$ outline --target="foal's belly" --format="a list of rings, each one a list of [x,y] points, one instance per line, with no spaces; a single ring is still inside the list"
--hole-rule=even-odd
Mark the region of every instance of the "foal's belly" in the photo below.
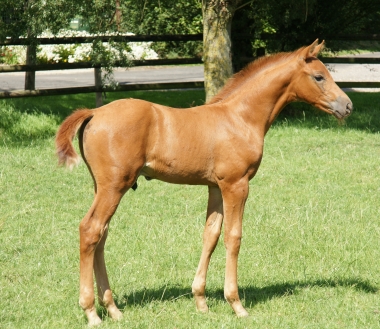
[[[185,162],[181,162],[175,159],[171,161],[166,163],[162,161],[153,161],[147,162],[140,172],[140,175],[148,179],[156,179],[170,183],[178,184],[201,185],[217,185],[213,178],[213,173],[206,164],[202,166],[199,162],[195,167],[191,161]]]

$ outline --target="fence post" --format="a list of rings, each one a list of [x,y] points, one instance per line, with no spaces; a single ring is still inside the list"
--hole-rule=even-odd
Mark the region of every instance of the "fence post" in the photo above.
[[[102,88],[101,68],[99,67],[100,68],[95,67],[94,70],[95,86],[96,90],[100,90],[101,86]],[[102,92],[100,91],[96,91],[96,107],[99,107],[103,105]]]
[[[26,65],[32,65],[36,64],[36,46],[33,42],[33,44],[27,46],[26,57]],[[35,90],[35,71],[26,71],[25,74],[25,80],[24,89],[27,90]]]

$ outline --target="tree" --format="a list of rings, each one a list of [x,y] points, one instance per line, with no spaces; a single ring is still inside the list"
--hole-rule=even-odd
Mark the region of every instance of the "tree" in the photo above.
[[[127,32],[132,32],[136,34],[154,35],[165,34],[195,34],[202,33],[202,7],[201,0],[155,0],[143,1],[127,0],[122,2],[121,8],[123,15],[122,28]],[[202,52],[202,42],[196,41],[188,42],[156,42],[152,44],[152,48],[158,53],[161,58],[172,57],[201,56]]]
[[[156,42],[152,46],[161,57],[203,56],[205,68],[205,81],[207,100],[217,93],[234,71],[240,69],[244,63],[240,61],[240,56],[253,57],[258,55],[257,49],[264,47],[270,52],[291,50],[309,43],[317,37],[346,33],[370,32],[376,33],[380,20],[380,2],[371,0],[243,0],[148,0],[115,0],[79,1],[73,0],[0,0],[0,38],[11,37],[28,36],[37,43],[36,36],[47,29],[54,33],[67,26],[71,18],[79,14],[86,19],[90,32],[95,33],[122,32],[132,32],[138,34],[185,34],[204,33],[203,45],[199,42]],[[107,63],[110,69],[113,62],[102,49],[102,44],[95,41],[93,61]],[[343,47],[350,48],[352,44],[327,40],[329,49],[336,50]],[[261,32],[277,34],[275,40],[260,40]],[[242,39],[237,36],[242,33],[251,35]],[[120,55],[126,45],[114,45],[120,49]]]
[[[36,51],[38,43],[37,36],[43,32],[49,30],[54,33],[60,29],[68,26],[71,18],[75,15],[77,7],[75,0],[28,0],[24,1],[10,0],[0,0],[0,37],[3,41],[7,37],[19,38],[20,37],[28,37],[30,44],[27,48],[27,53],[26,64],[35,64],[36,58]],[[34,80],[35,72],[26,72],[25,79],[25,89],[35,89]]]
[[[68,26],[70,21],[78,11],[77,0],[27,0],[23,1],[17,0],[0,0],[0,39],[4,40],[7,37],[11,37],[16,38],[29,35],[34,37],[47,30],[49,30],[54,33],[63,28]]]
[[[356,34],[366,32],[376,33],[380,19],[380,1],[364,0],[359,1],[355,0],[305,0],[301,1],[297,0],[255,0],[243,9],[248,13],[246,23],[246,28],[251,31],[257,40],[250,40],[258,45],[257,39],[261,32],[268,32],[276,34],[276,39],[270,40],[262,40],[261,43],[270,51],[290,51],[314,41],[316,37],[334,36],[338,34]],[[349,42],[343,42],[334,40],[332,38],[327,40],[327,46],[333,50],[348,49],[356,46]]]
[[[211,99],[219,90],[233,73],[231,50],[231,24],[234,13],[241,0],[188,0],[184,1],[172,0],[161,1],[157,0],[147,1],[135,1],[129,0],[122,3],[123,17],[129,17],[121,23],[125,31],[144,34],[191,34],[204,32],[203,50],[198,42],[174,43],[156,43],[152,45],[162,58],[174,54],[178,56],[191,56],[203,54],[205,73],[205,87],[207,100]]]
[[[204,70],[206,98],[206,102],[210,100],[223,86],[227,80],[233,75],[232,54],[231,29],[232,20],[240,0],[224,1],[226,0],[204,0],[202,5],[203,17],[203,48]]]

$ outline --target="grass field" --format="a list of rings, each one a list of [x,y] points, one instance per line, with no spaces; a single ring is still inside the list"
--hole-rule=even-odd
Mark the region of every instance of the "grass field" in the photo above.
[[[200,255],[207,194],[207,187],[173,185],[140,179],[137,191],[127,193],[112,221],[106,248],[106,261],[115,299],[125,318],[119,322],[112,321],[99,309],[104,318],[102,328],[357,328],[380,328],[380,93],[350,93],[355,107],[353,114],[344,124],[301,103],[285,109],[266,137],[263,162],[257,175],[251,182],[243,225],[243,239],[239,262],[239,282],[241,298],[250,314],[249,318],[237,319],[223,298],[224,270],[224,247],[221,240],[211,261],[207,289],[208,303],[211,311],[207,314],[197,314],[191,294],[191,285]],[[0,205],[0,328],[85,328],[87,322],[78,304],[79,277],[78,224],[92,202],[93,188],[91,178],[83,164],[71,172],[57,167],[54,152],[54,134],[60,122],[76,107],[94,107],[94,95],[29,98],[0,101]],[[203,91],[109,93],[107,101],[123,97],[143,98],[168,105],[184,107],[203,103]]]

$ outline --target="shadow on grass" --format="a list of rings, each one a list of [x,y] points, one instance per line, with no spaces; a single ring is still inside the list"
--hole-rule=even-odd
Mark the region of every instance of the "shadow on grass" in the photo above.
[[[32,113],[44,114],[49,115],[53,115],[59,118],[59,121],[61,121],[76,109],[83,108],[91,108],[95,107],[95,95],[90,93],[88,94],[62,95],[58,96],[48,96],[32,97],[8,99],[3,101],[15,108],[18,112],[27,114]]]
[[[353,114],[345,120],[345,124],[339,124],[337,120],[332,116],[318,110],[307,104],[301,103],[294,103],[290,104],[281,112],[274,125],[283,125],[283,124],[308,128],[317,128],[322,129],[335,127],[344,129],[346,128],[364,130],[368,132],[380,132],[380,126],[380,93],[371,93],[349,92],[348,95],[353,102],[354,106]],[[51,115],[57,120],[57,124],[61,123],[64,119],[76,109],[81,108],[95,108],[95,95],[91,93],[87,94],[82,94],[55,96],[46,96],[3,100],[8,104],[12,106],[18,113],[29,113]],[[145,91],[123,92],[110,92],[106,94],[105,104],[121,98],[137,98],[173,107],[179,107],[184,108],[203,104],[205,97],[204,90],[184,90],[172,91]]]
[[[47,96],[2,100],[0,104],[0,140],[9,145],[29,145],[31,141],[36,141],[53,137],[61,122],[76,109],[83,108],[95,108],[95,94],[77,94],[75,95]],[[275,126],[289,126],[313,129],[348,129],[361,130],[370,133],[380,133],[380,93],[352,93],[348,94],[354,104],[354,110],[352,115],[346,119],[344,124],[340,124],[334,117],[313,108],[309,104],[297,103],[289,104],[282,112],[274,123]],[[178,91],[151,91],[113,92],[107,93],[105,104],[121,98],[137,98],[173,107],[184,108],[204,104],[204,90],[180,90]]]
[[[352,289],[359,292],[370,293],[377,293],[379,288],[366,281],[359,278],[346,278],[342,279],[322,279],[280,283],[260,288],[250,286],[241,288],[241,297],[244,297],[246,306],[253,306],[258,303],[267,301],[275,298],[279,298],[291,295],[298,295],[303,289],[318,288],[336,288],[340,287],[345,288]]]
[[[377,293],[379,288],[366,281],[359,278],[345,278],[341,279],[324,279],[288,282],[280,283],[263,287],[247,286],[240,286],[240,296],[244,301],[245,307],[252,307],[256,304],[278,298],[299,294],[303,289],[316,288],[336,288],[341,287],[355,290],[355,291],[367,293]],[[116,298],[116,303],[119,309],[138,307],[144,307],[154,302],[167,301],[174,301],[178,299],[192,299],[191,288],[180,286],[165,286],[158,289],[147,289],[139,290],[127,295]],[[206,297],[209,299],[224,300],[224,294],[221,288],[216,290],[206,290]]]
[[[95,94],[88,94],[65,95],[59,96],[47,96],[23,98],[0,100],[0,142],[12,146],[30,145],[30,141],[37,142],[40,140],[53,137],[62,121],[76,109],[95,107]],[[107,93],[104,104],[106,104],[118,99],[127,98],[138,98],[174,107],[189,107],[203,104],[205,99],[204,90],[181,90],[179,91],[145,91],[123,92],[113,92]]]
[[[62,121],[76,109],[86,108],[95,109],[95,93],[86,93],[84,94],[65,95],[55,96],[46,96],[9,99],[4,101],[15,108],[19,113],[38,113],[57,116]],[[103,95],[104,105],[116,100],[126,98],[137,98],[173,107],[190,107],[200,105],[204,103],[205,95],[204,90],[183,90],[169,91],[141,91],[119,92],[109,92]]]

